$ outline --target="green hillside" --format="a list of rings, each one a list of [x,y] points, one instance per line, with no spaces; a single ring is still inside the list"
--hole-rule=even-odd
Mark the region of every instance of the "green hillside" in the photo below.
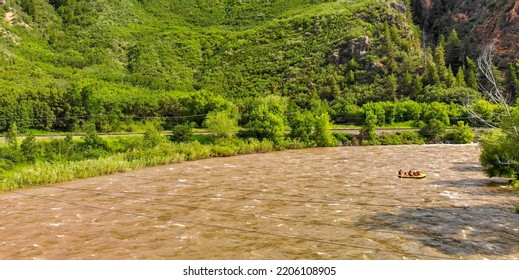
[[[0,189],[9,189],[131,170],[137,168],[200,158],[315,146],[439,143],[471,143],[475,136],[468,124],[503,123],[502,108],[483,99],[479,89],[489,85],[478,75],[475,61],[467,57],[467,46],[454,29],[444,36],[438,34],[435,44],[425,46],[421,30],[413,24],[410,0],[112,0],[0,0],[2,15],[0,30],[0,130],[5,136],[0,147]],[[491,68],[500,90],[513,100],[519,87],[519,62]],[[31,133],[52,132],[82,132],[82,139],[74,139],[70,133],[63,139],[36,139]],[[331,132],[332,123],[361,126],[359,136]],[[413,126],[420,130],[377,135],[376,126]],[[99,137],[98,132],[121,132],[125,131],[145,132],[143,136],[116,137],[106,140]],[[472,108],[482,119],[472,119],[463,104],[473,100]],[[509,162],[507,153],[503,153],[505,159],[489,157],[489,163]],[[496,174],[519,174],[506,166]],[[192,135],[195,127],[204,129],[209,135]],[[502,143],[517,143],[516,138],[508,137]],[[488,146],[489,155],[495,155],[495,146]],[[19,132],[29,135],[19,142]],[[168,137],[160,134],[161,129],[168,130]]]
[[[247,103],[246,99],[274,95],[283,96],[305,110],[321,102],[336,121],[349,122],[346,108],[379,101],[394,101],[410,99],[420,102],[460,102],[460,97],[475,94],[464,81],[456,81],[455,74],[461,70],[466,78],[472,70],[467,67],[449,68],[429,50],[425,52],[420,46],[420,32],[412,23],[408,1],[352,0],[181,0],[177,1],[155,0],[93,0],[87,1],[65,0],[12,0],[0,5],[6,13],[1,27],[0,50],[0,130],[5,130],[15,121],[20,129],[29,128],[66,131],[76,130],[87,122],[94,122],[101,131],[122,130],[125,123],[150,118],[175,118],[179,116],[205,115],[212,110]]]

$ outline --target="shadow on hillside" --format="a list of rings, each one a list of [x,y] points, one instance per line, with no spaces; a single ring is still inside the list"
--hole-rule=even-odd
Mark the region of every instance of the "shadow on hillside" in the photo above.
[[[358,221],[357,226],[370,230],[387,230],[398,231],[405,235],[410,236],[414,239],[445,254],[455,257],[460,256],[485,255],[502,256],[519,253],[519,215],[515,214],[512,206],[490,205],[478,205],[465,207],[435,207],[413,208],[402,208],[400,214],[382,213],[363,217]]]

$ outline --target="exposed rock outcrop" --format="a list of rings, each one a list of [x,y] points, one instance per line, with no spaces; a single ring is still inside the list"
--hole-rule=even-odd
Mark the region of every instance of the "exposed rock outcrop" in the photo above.
[[[508,61],[519,59],[519,0],[498,0],[494,1],[476,0],[454,0],[450,1],[432,0],[413,0],[413,5],[415,16],[415,21],[423,27],[427,33],[432,35],[428,38],[434,41],[441,33],[446,37],[452,28],[456,29],[461,38],[466,39],[471,45],[475,45],[478,48],[470,48],[469,52],[483,48],[490,44],[494,44],[496,53]]]

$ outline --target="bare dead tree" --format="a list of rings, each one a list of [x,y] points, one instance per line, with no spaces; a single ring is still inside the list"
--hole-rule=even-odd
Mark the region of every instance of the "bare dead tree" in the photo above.
[[[477,64],[479,71],[486,83],[478,82],[479,86],[484,97],[489,101],[498,107],[498,111],[495,114],[494,118],[497,122],[490,120],[488,120],[479,115],[474,109],[472,100],[468,102],[464,105],[471,117],[481,122],[490,127],[503,129],[502,125],[503,121],[507,124],[507,128],[503,132],[510,134],[514,137],[519,138],[519,130],[516,123],[513,122],[512,108],[511,107],[509,98],[502,93],[499,87],[499,83],[494,74],[494,66],[492,61],[494,56],[493,49],[493,45],[488,45],[484,50],[477,60]]]

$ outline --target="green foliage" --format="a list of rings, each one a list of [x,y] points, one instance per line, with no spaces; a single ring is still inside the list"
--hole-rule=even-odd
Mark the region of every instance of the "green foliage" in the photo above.
[[[237,132],[239,128],[238,125],[238,119],[234,116],[228,111],[211,111],[206,117],[205,121],[205,125],[210,132],[214,133],[217,137],[224,138],[231,138],[232,134]]]
[[[172,128],[171,133],[169,137],[170,140],[174,142],[188,142],[192,140],[194,123],[192,122],[185,122],[187,123],[179,124],[177,125]]]
[[[366,115],[365,124],[362,128],[359,135],[363,143],[370,144],[370,145],[377,144],[378,138],[377,134],[375,130],[377,122],[377,117],[374,112],[370,110],[366,112]]]
[[[471,143],[473,142],[475,138],[475,134],[472,128],[471,128],[466,124],[462,121],[458,121],[456,126],[455,126],[453,130],[448,132],[448,135],[446,135],[446,138],[456,144],[466,144]]]
[[[357,145],[358,143],[357,138],[355,135],[344,133],[333,133],[333,135],[340,146],[348,146]]]
[[[381,145],[392,145],[413,144],[423,144],[425,143],[424,138],[417,132],[411,131],[409,132],[386,133],[385,133],[379,136],[379,140]]]
[[[244,128],[239,134],[243,137],[253,137],[261,140],[266,139],[270,140],[277,144],[281,143],[285,136],[286,123],[285,114],[287,107],[285,100],[276,96],[270,96],[256,100],[254,107],[249,108],[250,111],[243,112],[246,120]]]
[[[293,139],[296,139],[302,142],[307,144],[311,143],[313,133],[315,129],[316,123],[316,119],[311,111],[305,111],[301,112],[299,111],[294,112],[289,118],[289,125],[291,129],[289,136]]]
[[[14,150],[18,150],[19,145],[18,144],[18,131],[16,123],[12,123],[5,137],[6,141],[7,144],[10,149],[14,151]]]
[[[459,39],[457,31],[454,29],[452,29],[448,37],[445,48],[445,60],[446,64],[451,66],[455,70],[459,69],[463,64],[463,62],[465,55],[462,41]]]
[[[38,143],[37,143],[35,138],[34,135],[30,134],[22,141],[20,148],[22,153],[26,160],[33,163],[37,157],[38,158],[40,156],[39,147]]]
[[[338,144],[332,134],[330,128],[331,130],[330,118],[327,113],[323,113],[315,117],[315,130],[313,138],[317,146],[324,147],[330,147],[335,146]]]
[[[474,61],[468,57],[466,57],[466,63],[468,67],[466,69],[467,73],[465,74],[466,78],[466,86],[474,90],[478,90],[477,75],[477,67]]]
[[[466,87],[465,76],[463,69],[464,68],[460,68],[462,67],[458,68],[458,71],[456,75],[456,82],[457,86],[462,87]]]
[[[420,134],[428,139],[430,142],[435,143],[439,142],[443,137],[445,135],[446,129],[445,123],[435,118],[429,120],[427,124],[423,126],[420,130]]]
[[[480,161],[484,168],[486,174],[490,177],[513,177],[519,180],[519,149],[518,142],[503,133],[488,133],[480,139],[480,143],[482,150],[480,157]]]
[[[421,51],[418,32],[407,15],[395,12],[393,8],[380,1],[366,0],[349,3],[325,0],[251,1],[223,1],[195,0],[171,1],[159,0],[141,1],[137,4],[130,0],[107,1],[83,1],[67,0],[39,1],[21,0],[10,6],[19,14],[27,14],[24,19],[31,28],[13,26],[8,33],[21,39],[19,45],[4,42],[0,66],[7,70],[0,72],[0,130],[5,131],[15,121],[20,129],[33,128],[50,131],[78,131],[87,122],[94,122],[99,132],[132,131],[141,120],[160,119],[167,130],[184,121],[193,121],[200,127],[209,112],[229,110],[235,114],[234,104],[243,104],[245,100],[277,95],[296,102],[301,108],[314,110],[311,103],[320,100],[326,105],[320,113],[329,113],[332,121],[360,124],[364,123],[365,113],[360,108],[368,102],[393,101],[409,98],[421,102],[462,102],[455,96],[466,94],[459,86],[455,89],[445,64],[446,49],[456,45],[454,35],[437,46],[433,54]],[[392,109],[384,104],[384,112],[375,109],[379,125],[398,121]],[[443,89],[424,93],[424,84]],[[249,123],[248,116],[241,116],[240,124]],[[239,113],[250,113],[246,106],[242,106]],[[423,57],[429,58],[424,74]]]
[[[470,110],[475,111],[473,112],[483,120],[475,119],[470,120],[475,124],[478,125],[484,125],[483,121],[484,122],[490,123],[494,123],[497,121],[496,114],[497,113],[499,109],[497,105],[490,102],[484,99],[479,99],[475,101],[470,105]]]
[[[144,146],[150,148],[155,147],[161,143],[162,141],[163,143],[163,138],[156,126],[149,124],[147,127],[143,137]]]
[[[429,122],[434,119],[440,122],[445,126],[450,124],[449,113],[449,106],[445,104],[437,102],[433,102],[433,103],[427,105],[424,110],[424,116],[423,118],[425,122]]]
[[[87,123],[83,126],[84,134],[82,138],[86,147],[91,149],[106,148],[107,146],[106,141],[105,141],[100,137],[99,136],[94,123]]]

